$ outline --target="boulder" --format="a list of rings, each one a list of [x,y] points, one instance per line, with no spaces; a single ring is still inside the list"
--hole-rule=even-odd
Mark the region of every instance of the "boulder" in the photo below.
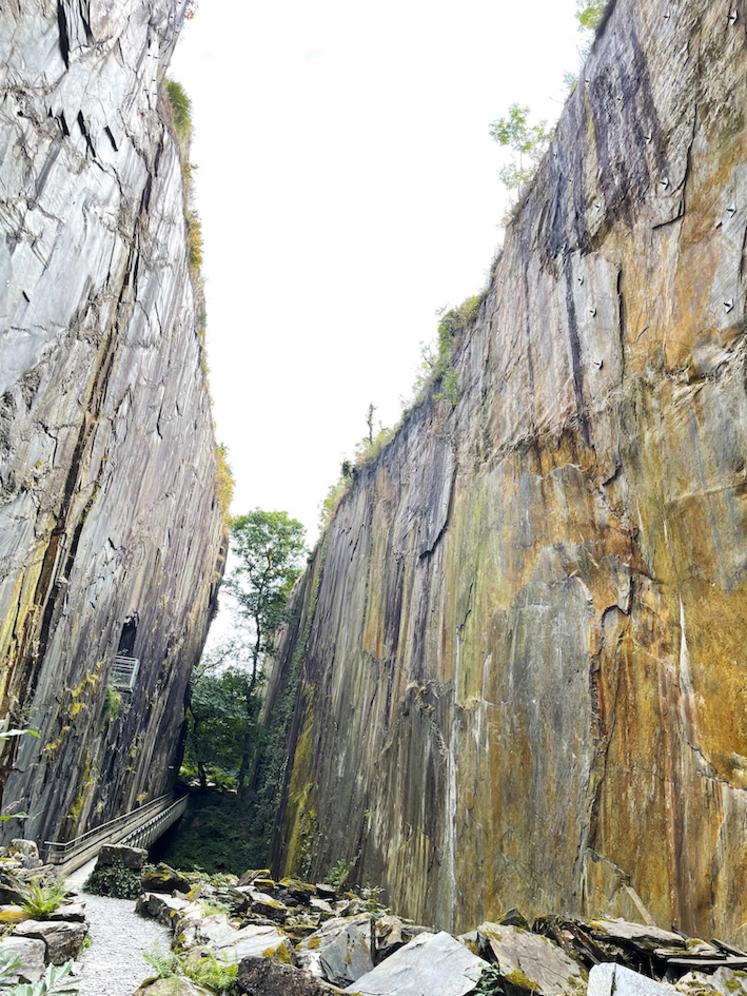
[[[722,967],[712,974],[706,974],[702,972],[691,972],[679,979],[674,987],[680,992],[686,993],[690,996],[697,996],[704,993],[717,993],[723,996],[745,996],[747,992],[747,972]]]
[[[97,866],[108,867],[119,865],[134,871],[142,871],[148,855],[145,849],[120,845],[104,845],[100,850],[97,861]]]
[[[16,960],[20,963],[17,967],[8,977],[9,982],[14,981],[35,982],[39,980],[44,973],[46,949],[44,942],[38,939],[26,938],[12,936],[3,938],[0,942],[0,958],[4,962]]]
[[[533,926],[534,931],[544,935],[558,943],[569,956],[589,968],[598,963],[614,962],[640,972],[650,971],[652,961],[660,960],[661,974],[666,970],[666,958],[675,955],[686,955],[691,948],[687,940],[679,934],[659,928],[653,925],[633,922],[611,917],[600,917],[588,920],[559,916],[550,916],[537,919]]]
[[[87,924],[67,921],[44,921],[28,920],[17,925],[12,936],[17,937],[37,939],[43,941],[46,947],[46,961],[58,966],[76,958],[80,952],[88,932]]]
[[[316,895],[316,888],[314,885],[290,878],[285,878],[278,883],[278,887],[299,903],[309,904],[311,898]]]
[[[296,968],[260,958],[246,958],[240,963],[238,978],[239,992],[248,996],[325,996],[340,992],[340,990]]]
[[[287,937],[273,926],[251,925],[238,929],[231,924],[225,914],[201,915],[192,909],[184,911],[176,923],[175,934],[179,949],[203,946],[225,960],[237,963],[246,957],[258,957],[273,958],[287,962],[291,961],[293,949]]]
[[[332,902],[337,898],[337,890],[334,886],[324,883],[317,883],[315,887],[318,898]]]
[[[556,996],[583,991],[585,987],[585,972],[578,963],[573,960],[556,944],[548,938],[517,927],[503,924],[484,923],[477,928],[478,945],[481,956],[495,963],[506,985],[515,993],[535,993],[541,996]]]
[[[191,908],[197,913],[201,913],[200,907],[188,900],[157,893],[143,893],[137,900],[135,911],[142,916],[159,920],[163,925],[171,926],[175,918]]]
[[[425,933],[433,933],[424,927],[406,923],[398,917],[391,915],[386,915],[377,919],[374,925],[375,961],[379,963],[419,935]]]
[[[50,921],[68,921],[81,923],[85,922],[85,903],[81,902],[65,902],[57,910],[47,915],[46,919]]]
[[[348,918],[334,918],[326,922],[321,928],[304,939],[296,946],[295,961],[297,966],[316,977],[339,986],[346,986],[374,968],[373,918],[370,913]]]
[[[146,892],[164,893],[169,894],[175,891],[185,893],[189,892],[191,885],[190,881],[184,876],[169,866],[160,862],[155,868],[146,868],[141,875],[141,888]]]
[[[252,884],[255,880],[260,878],[266,881],[272,882],[273,887],[274,883],[270,877],[270,870],[265,868],[257,870],[253,869],[246,870],[240,878],[238,884],[241,886]]]
[[[211,996],[211,992],[182,976],[159,979],[144,984],[137,989],[134,996]]]
[[[619,965],[611,963],[603,963],[593,967],[589,974],[587,996],[637,996],[677,996],[677,990],[673,987],[663,983],[657,982],[648,977]]]
[[[465,946],[445,932],[434,934],[422,934],[397,951],[371,971],[347,987],[344,991],[365,996],[420,996],[427,994],[442,996],[466,996],[473,991],[487,965],[484,960],[472,954]]]
[[[12,859],[16,859],[24,869],[37,869],[42,867],[42,862],[39,856],[38,848],[35,841],[23,839],[12,839],[8,848],[8,854]]]
[[[312,911],[319,914],[321,918],[325,919],[334,917],[334,911],[328,901],[317,898],[312,898],[310,901],[310,907]]]
[[[286,920],[289,912],[287,907],[281,902],[264,893],[250,889],[249,896],[249,903],[252,911],[257,914],[273,921],[282,922]]]

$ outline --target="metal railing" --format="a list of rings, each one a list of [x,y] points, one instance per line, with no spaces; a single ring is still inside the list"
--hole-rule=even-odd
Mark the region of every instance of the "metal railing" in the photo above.
[[[168,808],[158,813],[149,820],[122,838],[121,843],[135,847],[147,848],[158,839],[173,825],[178,821],[187,809],[188,797],[185,795],[171,804]]]
[[[149,844],[154,841],[184,813],[187,803],[187,796],[175,801],[172,795],[165,794],[138,808],[97,826],[68,841],[45,841],[45,861],[69,873],[96,855],[104,844],[128,843],[147,827],[150,833]]]

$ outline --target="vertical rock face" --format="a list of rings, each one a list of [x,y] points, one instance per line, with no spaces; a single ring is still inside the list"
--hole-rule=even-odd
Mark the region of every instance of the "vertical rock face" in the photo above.
[[[185,243],[184,192],[177,148],[159,107],[161,82],[184,14],[183,0],[11,1],[0,6],[0,576],[0,718],[38,728],[43,737],[18,740],[1,758],[4,812],[16,807],[31,814],[24,831],[41,839],[68,837],[165,791],[177,749],[186,682],[205,637],[220,569],[223,518],[217,504],[213,433]],[[136,687],[118,703],[109,690],[113,657],[123,649],[142,661]]]
[[[269,691],[270,719],[295,694],[288,772],[275,843],[276,865],[319,876],[342,857],[360,882],[383,882],[393,905],[415,919],[459,930],[516,904],[526,912],[610,910],[639,920],[646,909],[663,924],[747,940],[747,460],[745,374],[745,242],[747,219],[745,4],[706,0],[618,0],[613,2],[532,190],[512,223],[477,320],[466,333],[455,360],[460,400],[423,402],[376,461],[364,468],[334,517],[299,593]]]

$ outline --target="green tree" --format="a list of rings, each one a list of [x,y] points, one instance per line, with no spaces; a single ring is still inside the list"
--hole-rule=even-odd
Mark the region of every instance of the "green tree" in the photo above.
[[[245,647],[240,640],[232,640],[205,654],[192,673],[187,704],[187,736],[185,748],[185,765],[197,771],[201,788],[206,790],[209,777],[222,784],[236,784],[241,757],[240,747],[248,736],[247,723],[255,724],[259,707],[258,694],[251,716],[247,716],[245,703],[247,676]]]
[[[595,30],[601,21],[603,15],[607,4],[607,0],[577,0],[577,8],[576,17],[581,29],[586,30]]]
[[[500,171],[501,180],[508,191],[518,196],[523,188],[532,180],[552,136],[552,130],[548,129],[544,121],[534,125],[529,121],[530,108],[512,103],[506,117],[499,118],[490,125],[490,134],[500,145],[511,150],[513,157]]]
[[[285,512],[269,512],[256,509],[248,514],[234,518],[231,524],[231,548],[235,563],[225,584],[234,599],[240,616],[249,625],[248,664],[247,677],[243,693],[244,711],[247,721],[241,740],[238,780],[239,796],[245,796],[256,739],[255,735],[258,685],[266,657],[272,649],[278,630],[285,620],[288,600],[293,587],[302,570],[302,561],[305,551],[304,526]]]

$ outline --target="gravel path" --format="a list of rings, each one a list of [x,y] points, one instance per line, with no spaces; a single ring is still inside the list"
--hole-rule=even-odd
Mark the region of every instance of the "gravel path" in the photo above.
[[[80,996],[131,996],[143,980],[153,971],[142,958],[142,953],[154,947],[169,948],[170,930],[154,921],[139,916],[134,912],[135,902],[83,894],[93,943],[80,957],[81,973]]]

